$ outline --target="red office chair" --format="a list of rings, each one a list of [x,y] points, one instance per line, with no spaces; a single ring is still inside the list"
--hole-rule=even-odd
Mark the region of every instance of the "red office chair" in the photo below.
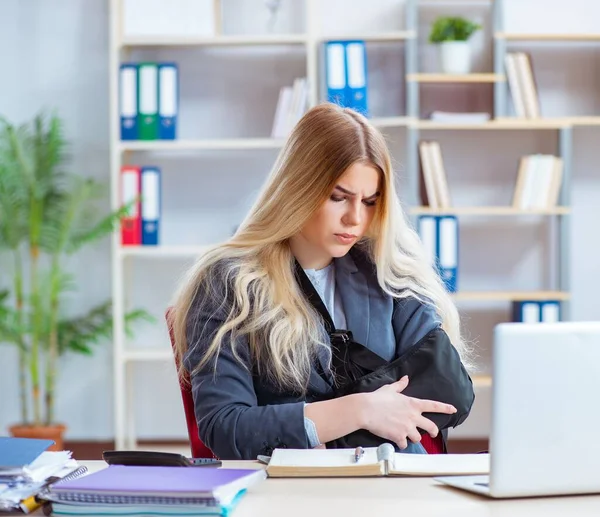
[[[194,411],[194,404],[189,381],[189,375],[187,372],[183,379],[179,380],[189,438],[191,447],[192,457],[197,458],[214,458],[215,456],[210,449],[203,444],[199,437],[197,424]],[[426,433],[422,435],[421,444],[429,454],[435,454],[444,453],[443,439],[440,432],[435,439]],[[173,309],[169,308],[166,313],[166,318],[172,347],[174,348],[175,344],[170,316]]]
[[[428,433],[424,433],[421,438],[421,443],[424,448],[428,454],[441,454],[445,452],[444,450],[443,439],[440,432],[434,439]]]
[[[194,403],[189,380],[189,374],[186,372],[183,379],[179,379],[179,383],[181,392],[190,443],[192,458],[215,458],[215,456],[209,448],[200,440],[194,410]],[[175,343],[171,320],[171,314],[172,310],[170,307],[166,313],[166,319],[172,347],[174,351]],[[179,366],[176,361],[177,368]]]

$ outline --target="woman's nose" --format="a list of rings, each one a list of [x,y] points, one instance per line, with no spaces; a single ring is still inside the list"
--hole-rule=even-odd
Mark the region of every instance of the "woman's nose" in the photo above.
[[[348,225],[355,226],[359,225],[361,221],[362,217],[360,204],[352,204],[349,208],[344,217],[344,223]]]

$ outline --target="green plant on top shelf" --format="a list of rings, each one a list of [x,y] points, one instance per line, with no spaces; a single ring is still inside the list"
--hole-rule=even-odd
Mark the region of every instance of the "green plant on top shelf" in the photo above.
[[[475,31],[479,30],[482,27],[478,24],[461,17],[438,17],[433,23],[429,37],[429,41],[439,46],[441,68],[443,72],[453,74],[468,74],[471,70],[471,49],[468,41]]]
[[[429,42],[434,44],[452,41],[466,41],[478,30],[483,26],[461,17],[438,17],[432,25],[429,37]]]

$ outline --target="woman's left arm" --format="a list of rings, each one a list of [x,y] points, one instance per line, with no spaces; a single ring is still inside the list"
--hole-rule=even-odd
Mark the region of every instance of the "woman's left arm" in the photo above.
[[[396,344],[396,357],[406,356],[408,362],[413,362],[410,369],[416,372],[410,380],[406,393],[413,397],[431,399],[451,404],[458,409],[454,415],[444,415],[441,422],[439,416],[434,419],[440,428],[455,427],[464,421],[470,412],[475,397],[471,379],[461,360],[458,352],[441,326],[441,321],[434,308],[411,297],[396,300],[392,321]]]

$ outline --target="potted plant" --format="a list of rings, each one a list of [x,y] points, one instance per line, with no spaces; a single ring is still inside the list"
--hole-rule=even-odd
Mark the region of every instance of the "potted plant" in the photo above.
[[[438,17],[432,25],[429,37],[429,42],[440,45],[440,57],[442,70],[446,73],[461,74],[469,73],[471,68],[471,56],[470,47],[468,41],[472,34],[482,28],[480,25],[461,17]]]
[[[4,120],[0,120],[0,251],[11,258],[12,266],[8,283],[4,277],[8,268],[0,268],[0,282],[11,287],[0,291],[0,343],[8,343],[18,347],[19,395],[21,412],[19,424],[12,426],[9,431],[15,436],[45,437],[56,441],[55,450],[63,449],[62,435],[66,427],[55,419],[55,388],[61,356],[69,352],[91,355],[93,344],[110,337],[112,330],[111,302],[103,302],[86,313],[72,317],[64,313],[64,296],[75,289],[75,279],[68,269],[68,259],[84,246],[99,240],[112,232],[128,207],[100,216],[96,205],[104,196],[104,188],[97,182],[65,172],[66,147],[61,120],[56,116],[37,115],[31,123],[16,127]],[[132,311],[126,315],[126,328],[135,320],[150,318],[144,311]]]

